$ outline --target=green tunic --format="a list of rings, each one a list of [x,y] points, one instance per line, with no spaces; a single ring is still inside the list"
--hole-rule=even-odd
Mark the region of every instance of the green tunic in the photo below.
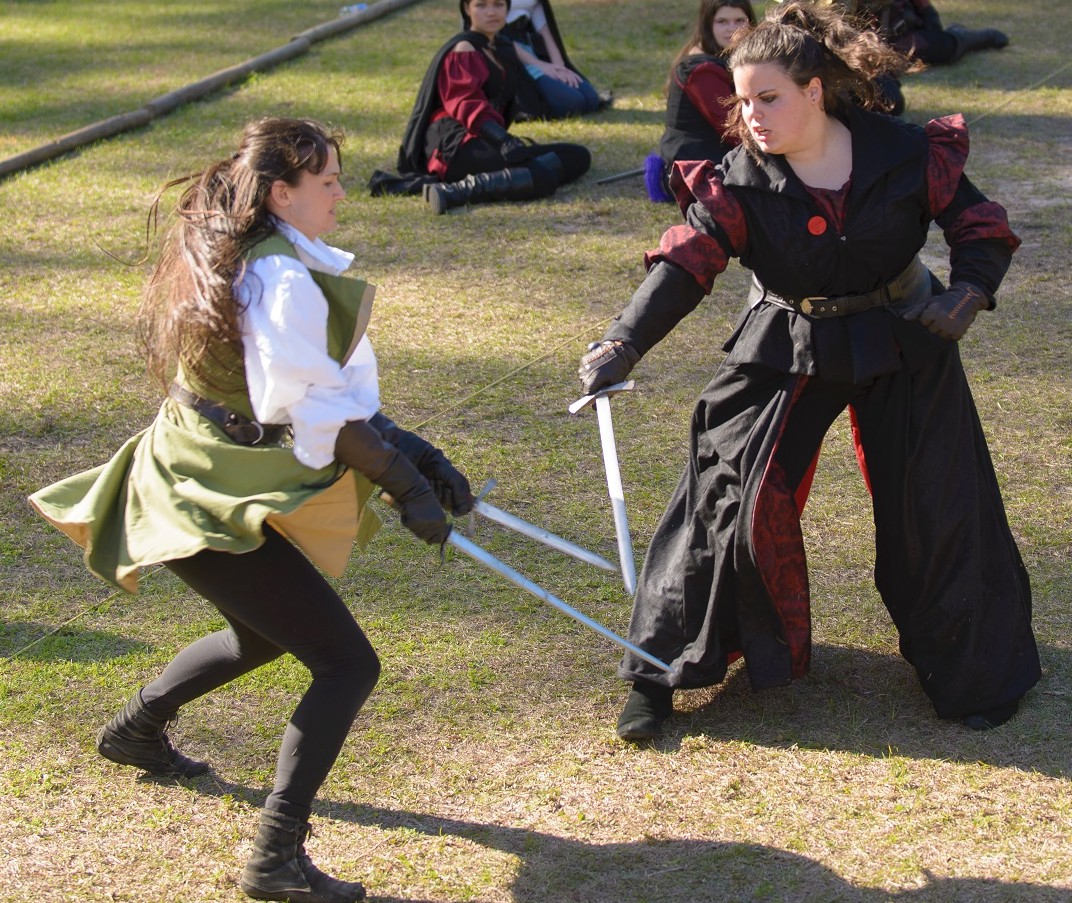
[[[318,470],[304,466],[286,445],[245,446],[234,443],[217,425],[168,397],[150,426],[127,441],[109,462],[39,490],[29,500],[39,513],[83,548],[86,567],[103,580],[136,593],[139,567],[189,556],[207,548],[243,554],[264,543],[263,525],[266,521],[300,547],[317,564],[334,577],[342,574],[355,543],[363,549],[381,524],[376,514],[364,506],[373,486],[365,477],[336,463]],[[328,353],[341,364],[349,358],[367,325],[375,288],[362,281],[315,272],[311,274],[328,301]],[[252,412],[243,374],[240,390],[223,397],[208,392],[180,373],[178,378],[190,388],[250,417]],[[296,250],[277,234],[251,249],[249,260],[275,253],[297,258]],[[234,372],[243,373],[240,359]]]

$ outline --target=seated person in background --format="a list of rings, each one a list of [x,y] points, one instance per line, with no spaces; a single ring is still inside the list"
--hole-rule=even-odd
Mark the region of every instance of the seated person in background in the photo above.
[[[512,39],[527,76],[518,86],[519,119],[557,119],[593,112],[610,104],[610,93],[601,95],[574,66],[567,55],[549,0],[514,0],[510,3],[503,35]]]
[[[525,73],[510,39],[501,35],[510,5],[509,0],[459,0],[465,30],[453,37],[437,52],[422,82],[398,156],[398,170],[414,184],[419,184],[431,209],[438,214],[468,203],[539,198],[552,194],[561,184],[573,181],[588,171],[592,158],[587,148],[576,144],[559,143],[540,145],[523,141],[507,131],[518,112],[517,87]],[[377,174],[373,175],[373,193],[400,193],[388,188],[378,191]]]
[[[710,160],[718,163],[727,151],[739,143],[733,136],[723,138],[728,112],[725,101],[734,94],[733,81],[726,64],[724,52],[738,31],[755,26],[757,19],[750,0],[701,0],[696,20],[690,36],[673,61],[667,85],[666,125],[657,153],[650,154],[645,162],[645,183],[651,201],[672,202],[667,180],[672,164],[679,160]]]
[[[992,28],[972,30],[956,24],[944,29],[937,10],[929,0],[862,0],[856,4],[858,14],[871,18],[879,32],[889,44],[912,58],[929,65],[939,65],[957,62],[965,53],[986,49],[1001,49],[1008,45],[1009,39],[1003,32]]]

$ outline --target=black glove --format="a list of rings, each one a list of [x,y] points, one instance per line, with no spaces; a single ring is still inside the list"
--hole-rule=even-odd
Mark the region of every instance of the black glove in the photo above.
[[[949,340],[956,341],[962,338],[980,310],[990,308],[990,300],[983,290],[969,283],[959,282],[952,285],[944,292],[934,296],[920,311],[905,315],[905,319],[916,319],[931,332]]]
[[[585,394],[592,394],[603,388],[622,382],[628,375],[640,359],[640,354],[631,344],[617,340],[606,340],[590,344],[586,353],[581,359],[578,374]]]
[[[514,165],[525,162],[531,155],[530,146],[518,138],[512,135],[502,126],[492,120],[487,120],[480,127],[479,134],[484,140],[497,147],[501,155],[508,166]]]
[[[335,446],[335,457],[341,462],[353,468],[384,489],[391,497],[392,504],[399,512],[402,524],[420,538],[431,544],[441,545],[446,542],[451,529],[444,512],[427,480],[401,450],[386,441],[382,433],[367,421],[348,421],[339,432]]]
[[[378,412],[369,420],[370,424],[380,431],[388,442],[401,451],[429,482],[442,507],[455,516],[467,515],[472,509],[474,500],[469,481],[449,460],[441,450],[416,434],[401,428],[382,413]]]
[[[939,13],[933,6],[926,6],[920,12],[922,23],[928,31],[940,32],[944,30]]]

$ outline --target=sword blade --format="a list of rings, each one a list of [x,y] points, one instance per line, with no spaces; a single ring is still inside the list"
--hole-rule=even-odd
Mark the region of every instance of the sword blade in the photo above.
[[[446,540],[456,548],[508,579],[516,585],[549,604],[580,623],[644,660],[666,672],[671,672],[671,667],[662,661],[561,600],[453,529]]]
[[[614,572],[619,569],[611,562],[596,553],[582,547],[479,499],[474,505],[473,510],[484,517],[580,560],[608,571]]]
[[[597,396],[595,403],[609,494],[613,513],[622,575],[625,588],[630,595],[634,595],[636,591],[636,577],[635,562],[629,530],[623,489],[617,455],[609,398],[605,396]]]

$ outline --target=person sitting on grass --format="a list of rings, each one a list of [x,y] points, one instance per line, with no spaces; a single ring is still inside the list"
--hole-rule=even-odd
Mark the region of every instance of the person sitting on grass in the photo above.
[[[507,131],[517,115],[517,87],[523,71],[512,41],[501,35],[511,0],[461,0],[460,8],[466,28],[439,49],[425,75],[398,154],[399,178],[376,172],[371,182],[372,194],[409,192],[421,189],[430,209],[438,215],[461,205],[511,200],[526,200],[550,196],[561,185],[579,179],[592,165],[588,148],[572,143],[536,144],[524,141]]]
[[[672,202],[667,182],[672,164],[679,160],[711,160],[717,162],[738,142],[734,136],[725,134],[729,109],[726,102],[733,94],[733,85],[724,54],[739,30],[755,26],[757,19],[750,0],[701,0],[692,32],[671,65],[667,88],[666,124],[657,153],[650,154],[645,162],[645,184],[651,201]]]
[[[1003,49],[1010,42],[1006,34],[995,28],[970,29],[960,25],[943,26],[939,12],[930,0],[858,0],[858,14],[869,18],[882,37],[897,50],[926,65],[943,65],[958,62],[966,53],[990,49]]]
[[[528,78],[519,84],[519,119],[539,119],[552,120],[594,112],[611,105],[610,93],[600,94],[573,64],[566,52],[550,0],[511,0],[503,34],[512,40]]]

